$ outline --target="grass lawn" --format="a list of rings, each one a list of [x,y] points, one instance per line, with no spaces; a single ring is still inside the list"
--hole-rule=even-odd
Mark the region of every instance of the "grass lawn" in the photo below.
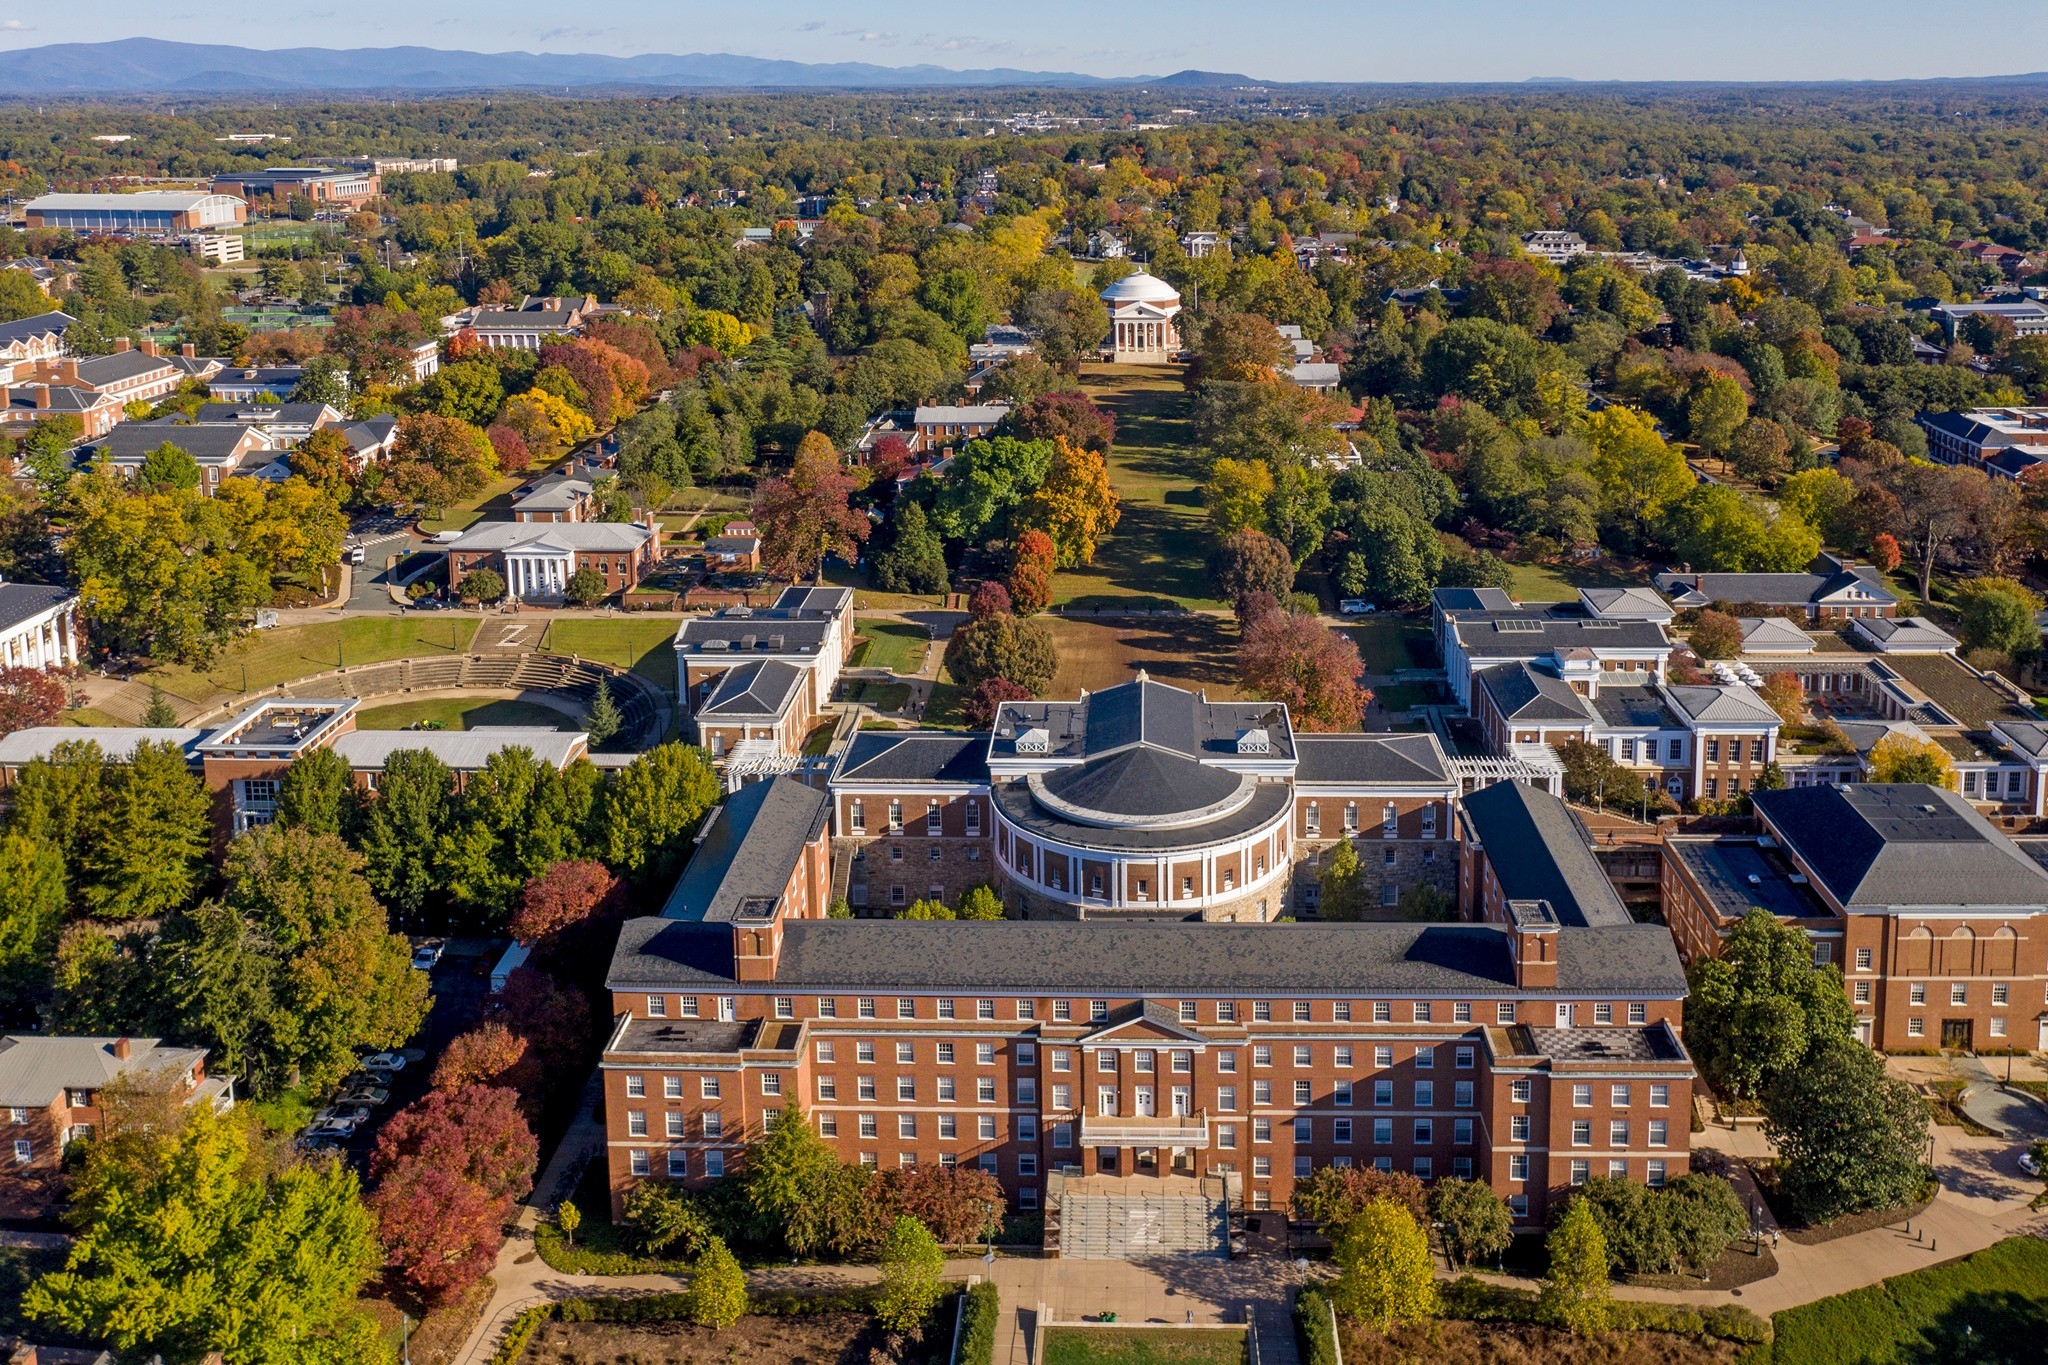
[[[1059,658],[1059,669],[1049,695],[1075,698],[1083,687],[1093,692],[1133,680],[1141,668],[1153,679],[1189,689],[1206,688],[1213,699],[1226,700],[1240,696],[1235,658],[1236,638],[1235,627],[1220,617],[1198,616],[1147,621],[1041,617],[1052,633]]]
[[[1052,583],[1055,602],[1141,602],[1168,599],[1195,607],[1225,606],[1212,595],[1203,569],[1210,541],[1199,489],[1206,470],[1193,441],[1190,419],[1191,399],[1182,386],[1179,367],[1083,365],[1082,388],[1114,415],[1118,434],[1108,462],[1110,477],[1122,502],[1119,524],[1102,543],[1093,565],[1059,572]]]
[[[88,727],[121,727],[128,723],[104,711],[91,707],[81,707],[65,712],[58,723],[65,725]]]
[[[1605,559],[1588,564],[1509,563],[1513,578],[1509,591],[1520,602],[1575,601],[1580,587],[1616,587],[1641,586],[1644,580],[1611,561]]]
[[[856,635],[864,641],[857,645],[850,666],[887,669],[902,676],[916,675],[922,668],[931,639],[930,631],[924,625],[890,620],[870,620],[856,623]]]
[[[544,640],[545,652],[584,658],[628,668],[672,694],[677,680],[673,644],[679,625],[673,617],[646,619],[629,617],[620,619],[594,618],[563,618],[551,622]]]
[[[1345,627],[1357,644],[1367,673],[1388,674],[1399,670],[1425,666],[1433,651],[1433,641],[1427,626],[1418,618],[1414,619],[1387,613],[1355,625]],[[1420,659],[1415,652],[1418,648],[1423,652]]]
[[[511,520],[512,493],[527,482],[527,477],[507,477],[493,482],[477,495],[443,509],[443,515],[436,518],[423,518],[417,523],[420,529],[429,535],[446,530],[464,530],[485,517],[487,513],[498,513],[497,519]]]
[[[1041,1354],[1042,1365],[1239,1365],[1245,1354],[1245,1336],[1242,1332],[1179,1328],[1121,1329],[1113,1327],[1091,1328],[1056,1327],[1045,1332]]]
[[[824,576],[828,585],[853,589],[857,611],[928,611],[944,608],[946,598],[942,595],[924,595],[886,592],[871,587],[863,574],[848,566],[836,562],[827,566]]]
[[[906,683],[884,683],[861,679],[847,681],[843,700],[852,703],[863,703],[879,711],[892,712],[900,709],[910,697],[911,687]]]
[[[445,698],[398,703],[359,711],[355,719],[359,730],[402,730],[425,724],[436,724],[447,730],[467,730],[485,726],[535,726],[553,729],[571,728],[572,722],[560,711],[534,703],[509,699],[479,699]]]
[[[451,613],[438,616],[348,616],[334,621],[249,633],[203,669],[169,664],[150,670],[140,680],[157,684],[167,693],[201,704],[339,667],[350,667],[409,657],[459,653],[467,649],[479,625],[479,618]]]
[[[1771,1356],[1774,1365],[1902,1365],[1906,1362],[2039,1360],[2048,1329],[2048,1241],[2016,1236],[1967,1258],[1896,1277],[1866,1288],[1777,1313],[1773,1319],[1776,1334]]]
[[[1432,690],[1425,686],[1413,684],[1395,684],[1373,688],[1375,700],[1383,710],[1391,712],[1407,711],[1429,702]]]

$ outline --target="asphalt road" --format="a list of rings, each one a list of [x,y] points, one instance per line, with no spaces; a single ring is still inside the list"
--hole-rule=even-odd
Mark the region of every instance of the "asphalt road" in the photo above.
[[[402,609],[390,600],[385,579],[384,566],[390,556],[401,553],[416,542],[407,532],[379,536],[362,542],[365,550],[365,562],[355,567],[352,579],[352,591],[345,609],[351,611],[397,613]]]

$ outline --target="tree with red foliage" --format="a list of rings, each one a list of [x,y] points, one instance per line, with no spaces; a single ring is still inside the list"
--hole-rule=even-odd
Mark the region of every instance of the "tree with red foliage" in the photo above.
[[[1012,567],[1007,586],[1014,612],[1020,616],[1031,616],[1046,609],[1051,603],[1050,579],[1057,560],[1057,548],[1051,537],[1043,530],[1033,529],[1022,533],[1015,542]]]
[[[877,486],[892,484],[909,468],[912,454],[907,441],[900,435],[881,436],[869,449],[866,462],[873,475],[873,481]]]
[[[601,342],[640,362],[647,372],[647,384],[656,390],[670,387],[676,378],[653,325],[640,319],[613,319],[607,318],[586,324],[584,335],[587,340]]]
[[[850,504],[860,484],[845,468],[829,437],[813,430],[802,439],[790,475],[767,480],[756,497],[752,518],[762,537],[764,563],[772,574],[794,581],[812,579],[821,582],[824,559],[834,554],[851,562],[870,533],[869,518]]]
[[[1273,537],[1252,529],[1243,529],[1226,536],[1208,558],[1209,580],[1223,599],[1235,602],[1261,592],[1277,599],[1292,589],[1295,577],[1295,565],[1286,545]]]
[[[450,1091],[473,1085],[507,1087],[526,1094],[538,1076],[538,1067],[529,1056],[528,1042],[498,1020],[488,1020],[453,1039],[445,1048],[433,1074],[432,1085],[435,1090]]]
[[[516,1094],[501,1086],[469,1085],[452,1090],[436,1090],[392,1116],[381,1132],[371,1162],[371,1175],[382,1182],[421,1166],[447,1171],[471,1182],[506,1207],[531,1190],[538,1156],[538,1144],[518,1106]]]
[[[489,349],[472,329],[464,328],[447,338],[443,346],[445,357],[450,362],[481,358]]]
[[[563,940],[604,919],[621,907],[624,884],[601,863],[588,860],[564,860],[526,882],[520,906],[511,923],[510,932],[517,941],[530,946],[548,948],[550,956],[559,955]]]
[[[539,353],[540,368],[558,367],[567,372],[584,395],[583,411],[599,429],[610,426],[618,415],[619,399],[618,389],[610,372],[596,354],[576,343],[558,343],[541,346]]]
[[[431,1304],[446,1302],[487,1275],[504,1241],[504,1221],[510,1207],[453,1171],[416,1163],[386,1178],[366,1202],[378,1218],[380,1237],[390,1263],[397,1268],[406,1282]]]
[[[1903,556],[1902,549],[1896,537],[1889,533],[1880,533],[1871,540],[1871,554],[1873,565],[1886,574],[1896,571],[1902,562]]]
[[[19,730],[56,724],[67,706],[69,697],[61,675],[50,671],[22,666],[0,667],[0,734],[10,734]]]
[[[497,456],[499,467],[504,473],[513,474],[523,472],[532,462],[531,451],[523,436],[513,428],[502,423],[494,423],[486,429],[485,434]]]
[[[1011,613],[1013,606],[1010,594],[1002,583],[992,580],[985,580],[976,586],[969,600],[969,615],[971,620],[980,620],[993,615]]]
[[[969,728],[979,730],[992,729],[996,711],[1003,702],[1029,700],[1033,694],[1027,689],[1000,676],[984,680],[975,688],[963,704],[963,718]]]
[[[1265,605],[1263,610],[1243,615],[1238,661],[1243,686],[1268,700],[1286,703],[1295,726],[1310,731],[1346,731],[1356,729],[1372,694],[1358,682],[1364,668],[1356,645],[1310,616]]]
[[[579,1080],[588,1065],[587,1054],[594,1040],[595,1023],[591,1001],[580,993],[566,989],[550,975],[533,967],[521,967],[512,972],[500,997],[504,1006],[503,1019],[508,1028],[527,1042],[529,1056],[537,1062],[545,1085],[552,1087]]]
[[[876,1176],[879,1203],[889,1212],[884,1224],[903,1214],[917,1218],[940,1242],[957,1245],[983,1239],[991,1233],[991,1209],[998,1218],[1007,1205],[1002,1187],[994,1176],[973,1166],[946,1166],[922,1163],[914,1167],[884,1170]]]
[[[424,322],[415,314],[373,305],[345,308],[336,313],[327,337],[327,351],[346,363],[351,388],[359,392],[372,386],[401,384],[411,380],[414,349],[429,338]]]
[[[724,356],[713,347],[702,343],[682,348],[670,362],[675,381],[679,382],[693,378],[706,366],[717,367],[725,363]]]
[[[1045,441],[1064,436],[1075,446],[1106,455],[1114,441],[1115,425],[1113,416],[1097,405],[1083,392],[1069,389],[1047,393],[1032,399],[1012,414],[1009,422],[1015,434],[1025,439]]]

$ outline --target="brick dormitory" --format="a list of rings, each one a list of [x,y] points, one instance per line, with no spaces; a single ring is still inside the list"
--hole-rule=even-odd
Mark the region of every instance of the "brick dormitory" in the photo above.
[[[741,787],[714,817],[662,914],[626,923],[608,974],[616,1023],[603,1060],[613,1201],[648,1178],[697,1185],[723,1177],[776,1111],[800,1104],[843,1158],[872,1166],[971,1165],[993,1172],[1018,1210],[1040,1207],[1050,1177],[1220,1175],[1245,1207],[1285,1207],[1299,1178],[1333,1163],[1488,1180],[1527,1225],[1539,1224],[1556,1192],[1598,1174],[1658,1184],[1687,1171],[1692,1067],[1680,1034],[1685,981],[1669,931],[1629,920],[1561,802],[1528,786],[1459,810],[1456,785],[1429,735],[1296,736],[1282,706],[1221,703],[1143,680],[1074,701],[1012,703],[985,733],[875,732],[850,745],[821,790],[786,776]],[[1461,922],[1272,923],[1299,910],[1300,871],[1339,837],[1399,850],[1367,867],[1411,879],[1488,886]],[[832,899],[860,874],[868,886],[993,883],[1017,918],[988,923],[828,917]]]

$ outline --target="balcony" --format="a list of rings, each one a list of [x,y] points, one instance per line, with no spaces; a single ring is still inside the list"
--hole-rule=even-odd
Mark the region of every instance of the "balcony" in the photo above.
[[[1209,1146],[1208,1119],[1204,1110],[1190,1115],[1082,1115],[1080,1143],[1085,1147],[1174,1147],[1204,1150]]]

